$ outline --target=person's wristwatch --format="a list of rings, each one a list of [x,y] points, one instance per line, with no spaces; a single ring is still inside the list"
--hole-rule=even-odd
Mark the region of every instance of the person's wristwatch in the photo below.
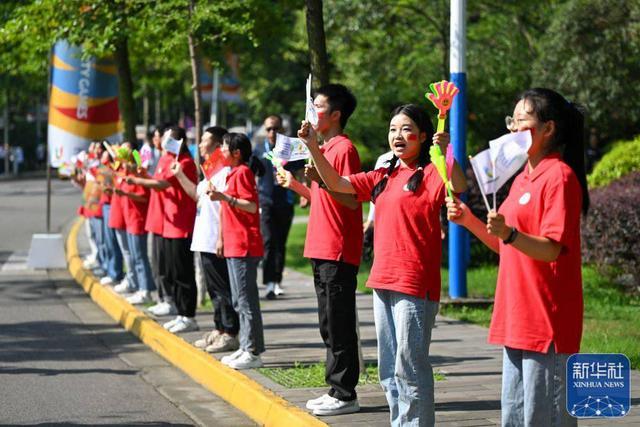
[[[509,235],[505,240],[504,238],[503,243],[508,245],[513,243],[517,237],[519,233],[517,229],[515,227],[511,227],[511,230]]]

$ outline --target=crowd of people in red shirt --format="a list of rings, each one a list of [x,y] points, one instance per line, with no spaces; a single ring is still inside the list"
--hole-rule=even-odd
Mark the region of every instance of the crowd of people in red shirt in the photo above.
[[[86,264],[101,269],[103,285],[119,281],[114,290],[127,294],[131,304],[147,303],[157,286],[158,303],[147,310],[156,315],[176,315],[163,326],[171,332],[195,331],[196,290],[193,251],[198,253],[214,308],[215,329],[194,344],[208,352],[231,352],[220,360],[236,370],[260,367],[265,346],[258,290],[258,265],[262,259],[269,299],[285,292],[281,285],[286,239],[293,213],[291,190],[309,201],[310,209],[304,253],[311,263],[318,304],[319,331],[326,348],[327,393],[305,405],[317,415],[333,415],[360,411],[356,392],[359,370],[355,295],[362,248],[362,202],[375,202],[373,266],[367,284],[373,291],[380,382],[389,404],[391,425],[434,425],[434,382],[428,352],[440,298],[441,231],[440,212],[446,210],[448,219],[467,228],[501,257],[489,341],[504,348],[502,407],[503,425],[576,425],[564,408],[566,376],[562,367],[569,354],[579,351],[583,313],[579,230],[581,213],[587,214],[588,204],[584,166],[583,116],[577,107],[552,90],[537,88],[522,92],[513,112],[508,131],[532,131],[528,162],[515,180],[504,204],[481,221],[456,197],[467,189],[466,175],[456,162],[451,171],[452,197],[446,197],[445,185],[429,159],[429,146],[437,143],[445,153],[450,135],[436,131],[423,108],[410,104],[398,106],[390,115],[385,166],[363,173],[357,149],[343,131],[357,104],[354,95],[343,85],[331,84],[317,90],[314,102],[318,123],[303,121],[296,135],[307,145],[313,162],[305,166],[306,183],[291,170],[277,170],[265,156],[273,147],[283,120],[275,114],[265,120],[266,140],[253,149],[248,136],[217,127],[207,128],[198,147],[202,164],[196,165],[187,148],[185,131],[178,127],[155,132],[149,162],[139,165],[129,144],[122,144],[115,154],[94,143],[82,172],[76,179],[85,188],[84,214],[98,254]],[[147,234],[151,243],[150,260],[147,255]]]

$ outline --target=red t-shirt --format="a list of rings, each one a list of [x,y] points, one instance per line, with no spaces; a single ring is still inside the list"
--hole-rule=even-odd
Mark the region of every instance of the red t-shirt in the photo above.
[[[513,182],[509,195],[498,211],[505,216],[506,223],[517,228],[521,232],[550,239],[562,245],[562,251],[555,262],[537,261],[509,245],[500,244],[500,260],[494,308],[488,339],[490,343],[497,344],[519,349],[546,353],[551,343],[555,343],[555,351],[561,353],[574,353],[579,351],[582,331],[583,311],[580,241],[580,218],[582,199],[581,187],[571,168],[561,161],[558,155],[551,155],[542,160],[530,174],[527,167]]]
[[[109,227],[120,230],[126,230],[126,225],[124,217],[124,202],[123,197],[119,195],[114,192],[112,196],[111,204],[111,208],[109,222]],[[119,186],[117,182],[120,178],[115,178],[116,180],[115,187],[122,189],[122,182]]]
[[[166,154],[164,155],[170,157],[170,161],[167,162],[161,173],[161,178],[169,182],[171,186],[164,190],[162,199],[164,210],[162,236],[166,238],[188,238],[192,235],[196,214],[196,203],[186,192],[182,187],[178,179],[170,172],[170,167],[175,158],[174,154]],[[197,183],[197,169],[194,161],[189,155],[182,154],[179,159],[183,172],[192,183]]]
[[[376,198],[374,224],[374,261],[367,284],[369,288],[390,290],[439,302],[441,289],[440,268],[442,249],[441,230],[439,214],[445,198],[444,185],[433,164],[424,168],[424,177],[415,193],[404,188],[416,168],[396,167],[387,182],[385,190]],[[388,168],[382,168],[377,170],[348,176],[361,201],[370,200],[371,192],[375,185],[383,179]]]
[[[325,260],[342,261],[359,267],[361,257],[363,233],[362,226],[362,210],[361,206],[354,210],[343,206],[333,199],[329,193],[313,182],[311,186],[311,205],[304,251],[304,257]],[[325,157],[341,176],[353,175],[361,171],[360,160],[356,148],[346,135],[339,135],[326,142],[321,149]]]
[[[250,213],[231,206],[227,202],[222,202],[222,229],[224,245],[224,257],[262,257],[264,253],[262,236],[260,230],[260,212]],[[227,177],[227,188],[225,193],[230,196],[251,201],[259,205],[255,176],[246,164],[232,168]]]
[[[150,197],[145,226],[145,231],[158,235],[163,235],[164,223],[164,191],[152,189],[150,193]],[[159,159],[152,178],[156,180],[162,180],[165,173],[167,173],[175,157],[168,154],[163,154]]]
[[[147,201],[135,201],[129,197],[125,196],[122,196],[124,207],[124,216],[126,223],[126,230],[128,234],[139,235],[146,233],[144,226],[149,204],[149,196],[150,190],[142,186],[127,184],[125,181],[122,185],[122,190],[127,193],[131,193],[137,195],[145,197]]]

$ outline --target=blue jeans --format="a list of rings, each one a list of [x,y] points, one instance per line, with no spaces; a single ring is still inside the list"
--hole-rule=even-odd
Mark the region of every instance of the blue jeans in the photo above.
[[[108,276],[115,281],[118,281],[122,279],[124,275],[123,270],[123,259],[122,254],[118,245],[115,230],[108,226],[111,206],[108,204],[103,204],[103,237],[107,259],[106,264],[106,271]]]
[[[134,235],[134,234],[127,233],[128,244],[132,262],[131,267],[135,274],[137,284],[139,285],[139,290],[144,291],[152,291],[156,289],[153,279],[147,253],[147,234]]]
[[[378,346],[378,358],[380,382],[390,409],[390,426],[433,426],[435,422],[434,387],[433,370],[428,358],[432,330],[440,303],[388,290],[375,290],[373,307]]]
[[[257,284],[257,266],[260,260],[259,257],[226,258],[228,267],[233,307],[237,313],[239,318],[239,339],[240,349],[250,352],[257,355],[265,351],[262,319],[259,301],[259,296]]]
[[[123,255],[124,265],[126,272],[126,277],[130,288],[134,289],[138,289],[139,287],[135,272],[134,271],[133,263],[131,255],[129,248],[128,239],[126,231],[122,229],[116,229],[115,231],[118,244]]]
[[[552,343],[547,354],[537,352],[521,350],[505,347],[503,354],[502,393],[501,401],[502,415],[502,425],[510,427],[529,426],[533,427],[542,426],[556,427],[577,426],[577,419],[570,416],[566,408],[566,364],[569,354],[557,354]]]
[[[103,235],[103,219],[98,217],[90,217],[89,221],[92,233],[97,249],[97,257],[96,259],[98,264],[105,274],[107,270],[106,265],[106,254]]]

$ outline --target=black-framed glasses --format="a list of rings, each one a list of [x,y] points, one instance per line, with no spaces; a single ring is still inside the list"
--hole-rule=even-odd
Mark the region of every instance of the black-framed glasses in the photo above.
[[[276,133],[279,129],[279,127],[269,127],[265,129],[267,133],[272,131],[276,131]]]

